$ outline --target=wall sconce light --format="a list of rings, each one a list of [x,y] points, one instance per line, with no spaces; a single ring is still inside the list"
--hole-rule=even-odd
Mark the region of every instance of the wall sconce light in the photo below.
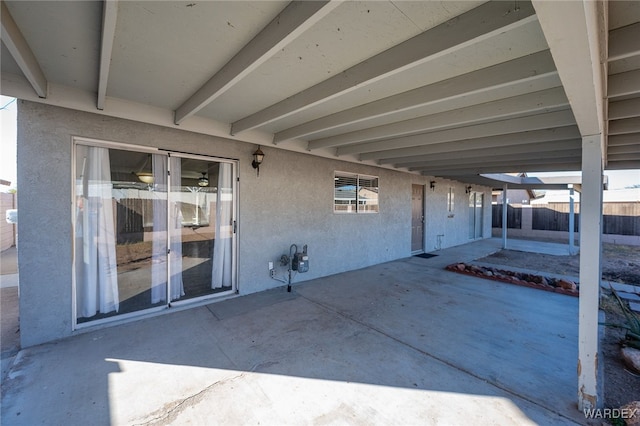
[[[467,186],[465,189],[465,193],[469,194],[471,192],[472,188],[472,186]]]
[[[433,192],[435,189],[435,187],[436,181],[430,181],[430,188]]]
[[[259,176],[259,167],[262,162],[264,158],[264,154],[261,150],[259,146],[255,152],[253,154],[253,158],[252,167],[257,170],[257,176]]]
[[[205,187],[209,185],[209,181],[207,177],[206,176],[206,172],[202,172],[202,178],[201,176],[198,180],[198,185],[201,187]]]

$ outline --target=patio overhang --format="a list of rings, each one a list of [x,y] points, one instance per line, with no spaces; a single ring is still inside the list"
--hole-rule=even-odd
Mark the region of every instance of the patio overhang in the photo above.
[[[601,405],[597,389],[597,323],[603,170],[640,169],[640,1],[490,1],[452,2],[342,1],[301,2],[275,1],[194,2],[166,1],[38,2],[2,0],[1,94],[25,100],[203,134],[235,143],[250,143],[423,175],[495,187],[494,173],[581,171],[582,228],[593,231],[582,233],[580,329],[580,408]],[[550,188],[568,183],[519,181],[513,185]]]
[[[500,174],[484,174],[472,179],[471,178],[469,183],[474,183],[478,185],[490,186],[495,190],[503,190],[505,184],[507,184],[509,189],[540,190],[564,190],[572,188],[581,193],[582,183],[582,175],[534,176],[527,176]],[[603,175],[603,190],[608,190],[608,175]]]

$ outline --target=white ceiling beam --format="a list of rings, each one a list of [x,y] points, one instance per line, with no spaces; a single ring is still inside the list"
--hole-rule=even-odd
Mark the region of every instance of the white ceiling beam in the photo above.
[[[637,23],[613,30],[609,32],[608,61],[612,61],[624,59],[634,56],[640,55],[640,43],[637,42],[640,40],[640,23]]]
[[[524,164],[504,163],[496,165],[487,165],[479,167],[471,167],[463,169],[454,169],[450,168],[440,169],[433,169],[422,171],[421,174],[427,176],[453,177],[455,176],[476,175],[492,173],[538,172],[544,172],[548,171],[552,172],[573,171],[581,170],[581,162],[577,162],[570,159],[564,159],[564,162],[552,163],[547,161],[538,163],[528,164]]]
[[[571,140],[547,142],[503,147],[496,149],[478,148],[461,151],[447,152],[436,154],[430,154],[404,157],[395,159],[389,162],[394,163],[394,167],[413,167],[426,161],[440,161],[470,159],[477,159],[489,155],[497,155],[501,156],[512,155],[516,157],[526,154],[535,154],[545,152],[553,152],[580,149],[581,145],[579,138]]]
[[[632,170],[640,168],[640,161],[609,161],[606,167],[606,170]]]
[[[42,70],[35,56],[19,28],[13,19],[4,1],[0,2],[1,8],[1,36],[2,40],[22,72],[40,98],[47,98],[48,83]]]
[[[640,144],[640,134],[623,134],[621,135],[609,135],[608,140],[608,147],[616,146],[620,146]]]
[[[175,129],[211,136],[219,140],[231,141],[237,143],[248,143],[254,145],[266,145],[272,143],[273,133],[256,130],[244,132],[239,136],[230,136],[229,131],[231,124],[199,116],[195,116],[178,127],[174,122],[174,110],[163,108],[117,98],[109,97],[104,110],[97,110],[95,92],[52,83],[48,84],[48,95],[46,99],[38,97],[25,77],[21,75],[6,73],[2,73],[0,77],[0,86],[4,95],[42,104],[54,106],[96,114],[103,116],[120,118]],[[276,148],[309,155],[306,146],[306,141],[293,140]],[[315,151],[314,156],[335,160],[335,153],[327,151]],[[362,162],[354,158],[344,158],[343,161],[359,164]],[[391,167],[380,166],[387,169],[394,169]]]
[[[640,141],[635,145],[609,146],[608,149],[608,155],[619,154],[628,154],[639,153],[640,151]]]
[[[196,117],[178,128],[174,123],[172,110],[139,103],[118,98],[109,98],[103,110],[97,110],[95,92],[87,91],[53,83],[49,83],[47,99],[40,98],[32,91],[25,77],[3,72],[1,81],[2,94],[20,99],[69,109],[125,119],[176,129],[184,130],[225,139],[256,144],[269,144],[273,135],[265,132],[253,131],[243,134],[241,138],[229,136],[229,124],[202,117]]]
[[[480,170],[491,167],[495,170],[501,170],[506,173],[520,169],[520,167],[526,166],[548,164],[580,163],[579,154],[577,156],[573,155],[562,157],[558,157],[551,159],[545,159],[541,161],[537,159],[525,159],[518,161],[513,161],[513,159],[497,159],[493,161],[487,161],[482,163],[462,164],[458,165],[454,163],[440,165],[436,164],[428,165],[420,169],[423,171],[432,170],[449,170],[452,172],[461,170],[474,169]],[[413,171],[418,171],[416,167]],[[489,172],[481,172],[484,173],[491,173]]]
[[[550,160],[550,163],[559,160],[557,159],[577,158],[581,157],[581,148],[578,149],[564,150],[552,152],[543,152],[535,154],[535,159],[523,159],[521,155],[503,155],[499,154],[495,155],[487,155],[483,157],[458,159],[443,161],[427,161],[406,166],[411,171],[422,171],[437,168],[462,168],[472,166],[480,166],[496,164],[511,164],[516,165],[530,161],[543,160]]]
[[[497,121],[481,124],[402,137],[398,138],[358,144],[346,145],[337,148],[336,155],[361,154],[371,152],[448,142],[467,139],[544,129],[568,126],[576,123],[571,110],[565,110],[506,120]]]
[[[613,98],[623,96],[632,95],[640,93],[640,70],[634,70],[632,71],[611,75],[610,74],[608,81],[608,97]]]
[[[179,124],[200,110],[227,91],[311,27],[340,5],[342,1],[293,1],[257,35],[214,75],[175,111],[175,124]]]
[[[518,7],[513,11],[513,2],[491,1],[422,33],[358,64],[324,81],[251,115],[232,123],[232,133],[237,133],[269,123],[379,80],[390,77],[411,68],[460,49],[535,20],[535,14],[533,8],[529,2],[518,3]]]
[[[600,134],[604,133],[605,107],[606,43],[606,34],[604,10],[599,1],[562,1],[532,0],[539,21],[557,68],[578,125],[583,136]]]
[[[547,129],[487,137],[469,139],[416,147],[397,149],[361,154],[360,160],[377,160],[381,164],[390,164],[407,157],[444,153],[466,151],[472,149],[499,149],[514,146],[555,141],[576,140],[580,138],[580,133],[575,125],[553,129]]]
[[[636,151],[636,152],[620,154],[613,154],[609,152],[607,158],[609,162],[614,161],[637,161],[638,163],[639,168],[640,166],[640,151]]]
[[[582,181],[582,175],[574,175],[572,176],[526,176],[521,178],[521,184],[528,185],[537,185],[541,184],[543,185],[565,184],[563,185],[569,184],[580,185]]]
[[[618,101],[613,101],[609,103],[609,120],[621,119],[628,118],[636,117],[640,116],[640,98],[635,98],[631,99]]]
[[[567,108],[568,102],[562,88],[560,87],[515,97],[508,98],[431,115],[347,133],[340,135],[309,141],[310,150],[354,143],[402,136],[485,122],[517,117]]]
[[[486,93],[496,89],[511,85],[533,85],[534,81],[545,82],[551,75],[555,81],[554,88],[560,85],[550,51],[542,51],[435,83],[332,114],[276,133],[274,137],[274,143],[354,123],[372,119],[430,105],[442,104],[451,100],[472,94]]]
[[[635,117],[631,118],[618,120],[613,120],[609,122],[609,135],[616,135],[636,133],[640,133],[640,117]]]
[[[118,8],[118,0],[105,0],[103,3],[102,30],[101,45],[100,64],[98,84],[97,109],[103,110],[105,102],[112,54],[116,27]]]

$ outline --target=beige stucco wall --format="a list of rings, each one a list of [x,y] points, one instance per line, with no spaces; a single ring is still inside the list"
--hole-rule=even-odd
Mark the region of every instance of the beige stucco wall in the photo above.
[[[251,164],[254,145],[146,124],[23,101],[19,101],[18,128],[18,179],[21,183],[19,194],[21,213],[19,226],[20,242],[19,249],[21,285],[21,330],[23,347],[72,335],[72,213],[73,205],[71,168],[73,135],[96,139],[239,160],[238,269],[239,294],[247,294],[284,285],[269,276],[268,261],[276,262],[292,243],[309,246],[310,268],[308,273],[298,274],[294,283],[409,256],[411,252],[411,183],[429,186],[431,178],[355,163],[351,163],[263,146],[265,158],[258,177]],[[442,248],[468,242],[468,202],[463,183],[439,180],[435,191],[426,190],[426,251],[433,251],[437,234],[445,234]],[[335,170],[379,176],[380,212],[375,214],[333,214],[334,174]],[[446,188],[454,185],[456,194],[456,211],[454,218],[448,218],[446,210]],[[490,190],[485,189],[484,237],[490,237]]]

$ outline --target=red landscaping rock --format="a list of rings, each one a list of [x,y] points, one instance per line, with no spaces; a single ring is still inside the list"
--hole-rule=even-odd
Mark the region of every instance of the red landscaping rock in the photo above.
[[[490,267],[480,267],[475,265],[462,263],[453,263],[444,268],[450,271],[497,281],[563,294],[574,296],[579,296],[578,284],[569,280],[559,279],[524,273],[506,270]]]
[[[630,347],[623,347],[621,350],[621,354],[624,364],[633,372],[640,375],[640,350]]]
[[[640,401],[634,401],[620,408],[625,413],[631,414],[630,417],[624,419],[627,426],[640,426]]]
[[[559,287],[566,290],[576,290],[576,284],[573,282],[568,280],[561,279],[558,283],[558,287]]]

